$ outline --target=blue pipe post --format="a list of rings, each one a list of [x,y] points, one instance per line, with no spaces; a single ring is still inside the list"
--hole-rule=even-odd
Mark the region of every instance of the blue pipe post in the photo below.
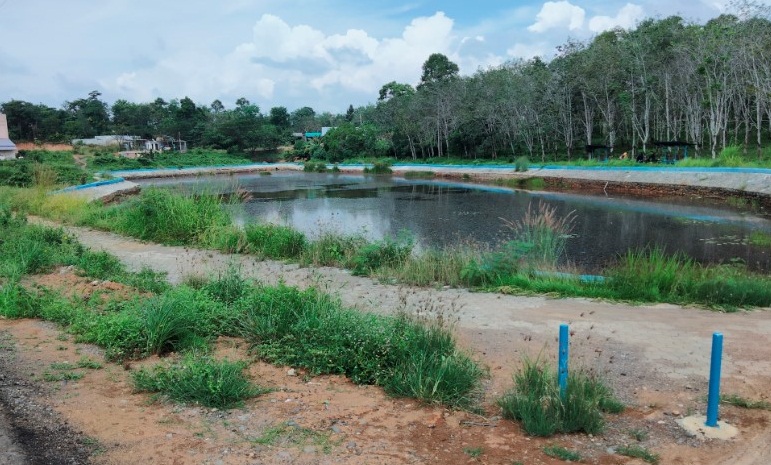
[[[568,362],[569,340],[569,326],[566,324],[560,324],[559,341],[558,375],[559,390],[560,389],[560,397],[564,398],[566,393],[568,374]]]
[[[718,414],[720,395],[720,383],[723,340],[723,334],[719,332],[713,333],[711,358],[708,400],[706,426],[711,427],[718,427]]]

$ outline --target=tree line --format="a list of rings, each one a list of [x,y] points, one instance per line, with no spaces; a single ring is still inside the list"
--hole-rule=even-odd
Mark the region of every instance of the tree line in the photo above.
[[[207,106],[197,105],[189,98],[140,104],[119,100],[109,107],[96,91],[56,109],[14,100],[1,105],[7,115],[12,139],[50,141],[101,134],[130,134],[150,138],[162,134],[178,136],[192,145],[247,152],[291,142],[291,132],[319,131],[322,126],[337,127],[323,138],[302,147],[309,155],[334,161],[363,156],[386,156],[416,159],[451,156],[470,159],[526,157],[540,161],[571,159],[582,156],[586,146],[606,146],[611,153],[650,151],[655,142],[675,142],[692,145],[699,155],[713,157],[728,145],[742,145],[746,153],[761,155],[771,139],[771,23],[768,9],[744,2],[735,15],[724,14],[703,24],[689,23],[679,16],[643,20],[634,30],[610,29],[589,41],[570,41],[559,47],[557,55],[548,63],[538,58],[512,61],[462,77],[456,64],[441,54],[432,54],[424,64],[419,85],[391,82],[382,85],[376,102],[336,115],[316,112],[308,106],[289,113],[285,107],[273,107],[267,114],[243,97],[228,111],[218,99]]]
[[[382,86],[377,104],[366,108],[367,119],[382,129],[380,136],[389,140],[394,155],[415,158],[451,155],[468,158],[494,158],[524,155],[536,160],[569,159],[583,154],[586,146],[604,146],[618,154],[624,151],[648,152],[656,142],[675,142],[692,145],[701,155],[714,156],[728,145],[742,145],[746,152],[761,154],[771,139],[771,21],[757,13],[743,16],[723,15],[702,25],[686,23],[682,18],[646,19],[633,30],[618,29],[604,32],[587,43],[571,41],[558,48],[558,54],[549,64],[539,59],[513,61],[463,77],[458,76],[457,67],[442,56],[432,56],[424,65],[422,78],[418,87],[393,82]]]

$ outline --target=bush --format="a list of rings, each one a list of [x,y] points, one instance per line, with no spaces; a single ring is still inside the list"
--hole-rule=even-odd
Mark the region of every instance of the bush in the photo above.
[[[308,161],[304,163],[303,171],[307,172],[322,173],[327,171],[327,163],[322,161]]]
[[[524,431],[535,436],[550,436],[557,433],[584,432],[595,435],[603,430],[604,423],[601,412],[610,412],[617,413],[623,409],[623,405],[614,398],[610,390],[596,376],[581,370],[569,372],[564,399],[560,395],[557,374],[548,364],[539,360],[525,360],[523,369],[514,375],[515,386],[502,397],[498,402],[502,409],[504,418],[521,421]]]
[[[518,172],[527,172],[529,168],[529,160],[527,157],[523,156],[518,158],[517,158],[515,162],[515,171]]]
[[[390,162],[380,161],[375,161],[371,167],[365,167],[362,171],[366,174],[392,174],[392,171]]]
[[[208,357],[197,357],[189,356],[179,363],[155,367],[151,370],[142,369],[132,374],[135,389],[140,392],[157,392],[173,401],[177,402],[202,405],[206,407],[226,409],[241,406],[244,400],[267,391],[253,385],[243,373],[246,366],[244,362],[219,361]]]

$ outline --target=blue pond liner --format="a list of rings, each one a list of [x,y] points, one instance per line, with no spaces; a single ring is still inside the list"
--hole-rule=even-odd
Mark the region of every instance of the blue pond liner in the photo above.
[[[114,178],[114,179],[99,181],[94,182],[80,185],[72,186],[67,187],[54,192],[55,193],[62,193],[69,192],[91,188],[96,187],[107,185],[115,184],[125,182],[125,179],[121,178]]]

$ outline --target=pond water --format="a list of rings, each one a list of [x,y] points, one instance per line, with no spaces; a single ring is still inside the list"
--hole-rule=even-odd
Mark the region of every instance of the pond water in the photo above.
[[[250,192],[251,198],[235,210],[237,218],[244,222],[257,219],[291,226],[313,237],[321,231],[363,234],[371,240],[397,236],[402,231],[409,231],[419,248],[441,247],[469,240],[492,245],[511,237],[502,219],[517,222],[529,208],[536,209],[541,201],[555,208],[559,217],[575,212],[573,235],[567,241],[567,259],[587,271],[596,271],[630,249],[659,245],[669,252],[681,251],[703,263],[715,263],[739,260],[756,270],[771,271],[771,247],[751,245],[750,235],[771,236],[771,220],[729,207],[701,204],[683,199],[646,199],[549,192],[533,192],[458,182],[406,180],[402,178],[358,175],[275,172],[270,176],[252,174],[236,176],[200,176],[196,178],[139,180],[142,185],[172,186],[187,192],[206,192],[229,193],[239,190]]]

